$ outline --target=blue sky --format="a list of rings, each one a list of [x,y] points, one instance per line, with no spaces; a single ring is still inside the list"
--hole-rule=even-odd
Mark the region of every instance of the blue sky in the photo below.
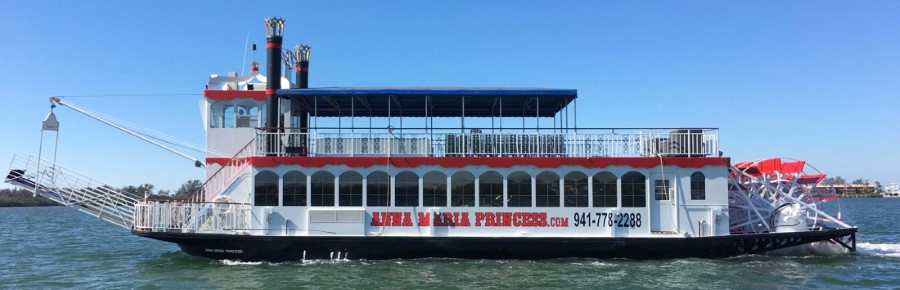
[[[48,95],[146,94],[201,93],[209,74],[240,70],[248,31],[251,43],[264,44],[263,18],[275,15],[286,19],[285,46],[302,42],[313,46],[310,86],[519,86],[573,88],[579,91],[579,127],[719,127],[722,151],[736,160],[781,156],[805,159],[829,175],[900,183],[900,116],[900,16],[900,3],[885,1],[848,2],[834,1],[638,1],[397,2],[377,1],[311,3],[241,2],[161,1],[134,2],[66,1],[19,1],[7,3],[0,13],[2,69],[3,101],[0,158],[11,158],[13,153],[37,154],[40,121],[49,110]],[[149,182],[162,189],[174,189],[186,179],[202,179],[204,173],[185,160],[64,109],[56,109],[61,122],[59,163],[116,186]],[[157,96],[153,97],[73,98],[74,103],[202,145],[204,141],[196,96]],[[264,61],[263,50],[256,57]]]

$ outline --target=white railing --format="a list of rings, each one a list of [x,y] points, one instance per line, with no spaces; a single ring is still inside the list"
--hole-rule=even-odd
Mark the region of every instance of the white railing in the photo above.
[[[191,233],[203,232],[220,233],[245,233],[250,230],[250,205],[233,203],[191,203],[150,201],[140,203],[135,206],[134,229],[141,231],[157,231]]]
[[[701,157],[718,155],[718,129],[595,129],[566,133],[360,133],[323,133],[313,130],[309,133],[257,133],[255,150],[256,155],[279,156],[419,156],[442,157],[634,157],[667,156]]]

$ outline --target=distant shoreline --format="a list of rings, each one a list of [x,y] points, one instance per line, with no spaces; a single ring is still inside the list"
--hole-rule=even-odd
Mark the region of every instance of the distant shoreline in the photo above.
[[[0,204],[0,208],[9,208],[28,207],[45,207],[64,206],[62,205],[57,204],[53,203],[55,204]]]
[[[46,198],[38,196],[34,196],[28,191],[16,189],[0,189],[0,207],[26,207],[49,206],[58,206],[60,205]]]

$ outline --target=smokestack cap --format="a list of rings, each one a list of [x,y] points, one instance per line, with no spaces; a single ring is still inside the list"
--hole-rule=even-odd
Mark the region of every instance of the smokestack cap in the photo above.
[[[284,20],[280,18],[275,17],[271,18],[266,18],[265,23],[267,31],[267,36],[273,36],[282,37],[284,30]]]

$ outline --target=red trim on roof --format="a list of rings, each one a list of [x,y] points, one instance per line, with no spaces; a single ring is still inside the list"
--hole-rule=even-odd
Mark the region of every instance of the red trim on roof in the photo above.
[[[660,165],[660,159],[655,157],[588,158],[531,157],[527,158],[509,157],[270,157],[260,156],[258,157],[250,157],[250,164],[257,167],[275,167],[281,165],[299,165],[304,167],[319,168],[337,165],[343,165],[354,168],[364,168],[387,164],[400,168],[413,168],[421,166],[440,166],[446,168],[461,168],[472,165],[496,168],[507,168],[515,166],[534,166],[540,168],[557,168],[563,166],[582,166],[588,168],[603,168],[613,166],[629,166],[635,168],[653,168]],[[729,158],[705,158],[667,157],[662,159],[666,166],[677,166],[683,168],[701,168],[707,166],[727,166],[731,163]]]
[[[207,98],[214,100],[250,99],[261,101],[266,100],[266,92],[264,91],[231,90],[204,90],[203,95]]]

